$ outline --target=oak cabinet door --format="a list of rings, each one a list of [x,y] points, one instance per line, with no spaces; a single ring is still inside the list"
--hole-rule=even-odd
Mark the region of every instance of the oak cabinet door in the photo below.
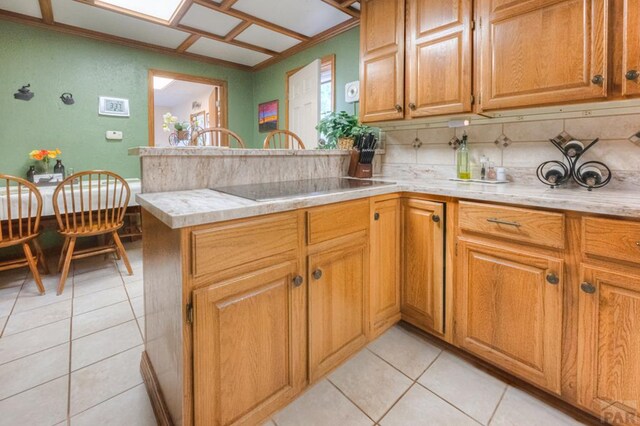
[[[385,200],[374,203],[373,214],[374,219],[371,226],[371,256],[370,311],[371,325],[374,335],[378,335],[390,325],[398,320],[400,316],[400,281],[401,271],[400,252],[401,236],[400,199]]]
[[[480,77],[481,93],[481,110],[487,110],[600,99],[607,97],[607,54],[608,32],[607,14],[609,2],[601,0],[478,0],[481,31],[480,47],[481,53]]]
[[[405,17],[404,0],[363,0],[361,4],[360,33],[360,118],[362,122],[371,122],[403,118],[404,90],[404,35]]]
[[[292,280],[298,273],[297,262],[289,262],[194,291],[193,296],[194,315],[193,330],[195,425],[255,424],[275,409],[283,405],[304,387],[306,381],[305,336],[305,297],[304,286],[295,287]]]
[[[311,381],[316,380],[363,346],[366,340],[365,301],[365,284],[369,284],[365,277],[365,270],[367,263],[368,250],[365,244],[338,247],[308,256],[309,276],[309,371]]]
[[[579,307],[578,322],[579,326],[578,343],[578,396],[580,404],[593,411],[600,414],[605,421],[612,424],[640,424],[640,275],[630,275],[603,268],[583,266],[581,290],[578,301]]]
[[[408,0],[407,37],[406,63],[407,69],[407,113],[412,117],[418,117],[465,112],[471,111],[472,81],[472,0]]]
[[[444,205],[441,203],[419,200],[408,199],[403,201],[402,212],[403,239],[402,244],[402,266],[401,305],[402,319],[422,329],[442,334],[444,330],[444,230]]]
[[[460,314],[457,319],[461,347],[512,373],[556,393],[560,391],[562,318],[563,261],[524,251],[505,249],[497,245],[471,242],[460,239],[459,244],[459,258],[461,274],[458,287]]]
[[[623,76],[622,95],[629,96],[640,95],[640,0],[624,0],[623,13],[623,17],[624,21],[623,26],[623,52],[622,59],[623,63],[622,70]]]

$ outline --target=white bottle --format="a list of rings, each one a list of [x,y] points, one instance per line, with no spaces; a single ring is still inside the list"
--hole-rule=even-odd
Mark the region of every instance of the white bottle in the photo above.
[[[496,170],[497,175],[496,178],[497,181],[505,181],[507,180],[506,169],[503,167],[498,167]]]

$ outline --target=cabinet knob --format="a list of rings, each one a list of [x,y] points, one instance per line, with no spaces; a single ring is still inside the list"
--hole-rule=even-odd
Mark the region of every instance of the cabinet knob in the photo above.
[[[548,273],[546,277],[547,282],[551,284],[556,285],[559,283],[559,277],[554,273]]]
[[[374,220],[377,220],[375,221],[379,220],[380,216],[381,215],[377,212],[375,213],[374,214]]]
[[[303,284],[304,281],[302,276],[298,275],[294,277],[293,280],[292,280],[295,287],[298,287]]]
[[[604,78],[602,75],[598,74],[593,77],[591,81],[593,84],[602,85],[604,82]]]
[[[416,106],[415,103],[409,103],[409,105],[408,105],[410,109],[410,110],[414,111],[416,110]]]
[[[582,282],[580,286],[581,290],[586,293],[591,294],[595,293],[596,289],[596,287],[592,284],[588,282]]]
[[[441,220],[439,215],[434,214],[431,218],[434,223],[439,223],[440,221]]]
[[[636,70],[630,70],[626,72],[625,77],[627,80],[632,81],[637,80],[640,76],[640,71]]]
[[[398,112],[402,112],[403,110],[402,106],[400,104],[396,104],[395,107],[396,111]]]
[[[313,271],[312,275],[315,280],[319,280],[322,276],[322,270],[318,269],[314,270],[316,271]]]

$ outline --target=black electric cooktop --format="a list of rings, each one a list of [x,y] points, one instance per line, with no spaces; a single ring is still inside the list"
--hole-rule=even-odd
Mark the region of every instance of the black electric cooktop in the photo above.
[[[356,179],[335,177],[337,178],[329,178],[263,183],[218,187],[210,188],[213,190],[248,199],[256,201],[266,201],[307,196],[320,195],[343,191],[390,185],[394,183],[371,180],[364,180]]]

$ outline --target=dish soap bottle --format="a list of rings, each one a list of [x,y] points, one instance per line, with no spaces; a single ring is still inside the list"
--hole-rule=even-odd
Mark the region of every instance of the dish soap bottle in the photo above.
[[[470,161],[469,156],[469,152],[467,144],[468,135],[464,131],[460,146],[457,151],[457,175],[458,179],[464,179],[466,180],[471,178]]]

